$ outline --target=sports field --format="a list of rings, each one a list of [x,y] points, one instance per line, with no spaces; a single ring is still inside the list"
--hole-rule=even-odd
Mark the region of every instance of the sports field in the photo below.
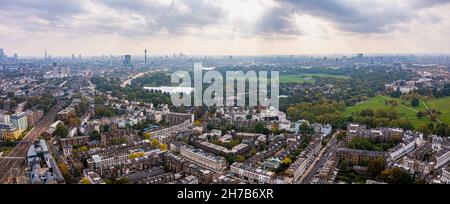
[[[349,76],[339,75],[319,74],[301,74],[297,75],[280,75],[280,82],[283,83],[302,83],[304,82],[309,83],[313,83],[315,82],[314,78],[333,78],[346,80],[351,79]]]

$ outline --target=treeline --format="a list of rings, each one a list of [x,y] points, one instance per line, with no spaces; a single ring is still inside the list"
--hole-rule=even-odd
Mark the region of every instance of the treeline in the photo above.
[[[131,86],[123,88],[118,85],[121,83],[119,79],[115,78],[95,77],[91,78],[91,82],[96,85],[98,90],[104,92],[109,92],[110,90],[112,96],[122,99],[153,103],[154,105],[163,104],[169,104],[171,100],[170,99],[170,95],[159,92],[149,91],[144,89],[142,83],[147,82],[152,80],[156,80],[155,84],[166,83],[161,85],[167,85],[167,78],[161,80],[157,78],[163,73],[155,73],[155,77],[152,75],[145,77],[139,78],[132,81]]]
[[[428,136],[432,134],[435,134],[439,136],[446,137],[450,136],[450,126],[446,123],[432,123],[426,124],[416,127],[407,119],[402,119],[400,114],[395,110],[391,109],[378,109],[374,110],[370,109],[365,109],[358,112],[354,113],[346,119],[348,123],[349,122],[353,122],[366,125],[370,128],[385,127],[401,128],[404,130],[413,130],[418,131],[424,134],[424,136]]]
[[[291,105],[287,110],[287,115],[295,121],[302,119],[308,120],[310,122],[328,123],[335,127],[341,127],[345,124],[346,120],[345,116],[340,112],[345,110],[345,106],[344,102],[339,102],[326,100],[322,100],[317,103],[311,103],[303,102]]]
[[[147,75],[143,77],[135,78],[137,79],[132,80],[131,85],[132,87],[141,86],[167,86],[171,84],[170,76],[166,73],[162,72],[156,72],[158,73],[153,73],[149,75]]]
[[[441,88],[439,89],[435,87],[431,88],[432,87],[422,87],[414,91],[416,93],[423,96],[432,96],[436,98],[438,98],[450,96],[450,84],[446,84]]]
[[[55,105],[56,105],[56,100],[53,96],[52,94],[46,92],[39,96],[30,97],[26,99],[25,109],[30,109],[35,107],[35,108],[39,110],[43,110],[45,113],[49,112],[51,108]]]
[[[370,128],[387,127],[396,127],[401,128],[405,130],[413,130],[414,128],[413,124],[407,119],[402,119],[397,111],[393,109],[385,109],[381,108],[375,110],[369,109],[365,109],[358,112],[351,114],[353,115],[347,118],[348,122],[353,122],[366,125]]]

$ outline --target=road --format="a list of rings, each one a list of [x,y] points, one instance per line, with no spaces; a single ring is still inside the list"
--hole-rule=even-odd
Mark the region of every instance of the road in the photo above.
[[[59,102],[58,105],[54,106],[50,112],[41,120],[37,124],[27,135],[23,138],[22,143],[17,144],[15,148],[4,157],[26,157],[27,152],[32,143],[44,132],[47,130],[48,126],[54,122],[56,115],[61,109]],[[0,159],[0,184],[5,184],[12,183],[16,177],[25,175],[25,160],[21,159]]]
[[[329,143],[329,146],[325,147],[323,151],[319,155],[319,160],[314,163],[313,164],[308,170],[309,171],[305,172],[306,176],[301,178],[304,178],[299,181],[304,184],[309,184],[314,177],[317,173],[318,170],[323,166],[327,159],[327,156],[331,153],[336,151],[337,147],[336,135],[340,132],[336,132],[332,137]]]

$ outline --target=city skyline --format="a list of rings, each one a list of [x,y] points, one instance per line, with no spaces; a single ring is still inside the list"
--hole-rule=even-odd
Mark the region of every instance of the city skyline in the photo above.
[[[450,49],[446,44],[450,39],[449,1],[441,0],[426,1],[422,0],[407,1],[403,0],[390,1],[380,0],[368,2],[350,0],[340,1],[318,1],[298,0],[276,1],[269,0],[230,1],[208,1],[204,0],[186,1],[80,1],[69,1],[65,2],[53,1],[40,2],[22,0],[18,1],[7,0],[3,4],[3,11],[0,15],[0,45],[9,57],[16,53],[20,56],[43,56],[46,48],[51,56],[69,56],[80,53],[84,56],[120,54],[144,55],[143,50],[148,49],[148,55],[168,55],[181,52],[190,55],[301,55],[341,53],[429,54],[450,53]]]

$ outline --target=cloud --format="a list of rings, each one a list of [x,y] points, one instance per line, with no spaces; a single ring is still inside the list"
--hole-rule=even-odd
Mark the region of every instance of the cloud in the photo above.
[[[155,36],[193,36],[203,34],[209,30],[214,31],[225,29],[229,29],[229,33],[240,35],[244,37],[283,38],[300,36],[305,35],[304,28],[296,23],[296,17],[306,15],[326,23],[338,31],[361,34],[382,34],[397,31],[410,22],[421,17],[418,12],[427,9],[431,9],[447,4],[450,0],[375,0],[371,1],[351,0],[248,0],[246,6],[261,5],[264,9],[255,21],[246,21],[247,13],[241,13],[240,21],[226,21],[232,11],[240,9],[238,3],[236,8],[227,8],[223,6],[228,0],[89,0],[82,1],[76,0],[48,0],[44,1],[26,0],[2,0],[2,12],[0,12],[0,24],[11,29],[16,29],[18,33],[43,34],[61,33],[69,36],[80,35],[115,35],[127,38],[133,38]],[[439,15],[428,17],[433,24],[443,20]],[[219,32],[208,35],[223,35]],[[245,11],[252,11],[251,7]]]

